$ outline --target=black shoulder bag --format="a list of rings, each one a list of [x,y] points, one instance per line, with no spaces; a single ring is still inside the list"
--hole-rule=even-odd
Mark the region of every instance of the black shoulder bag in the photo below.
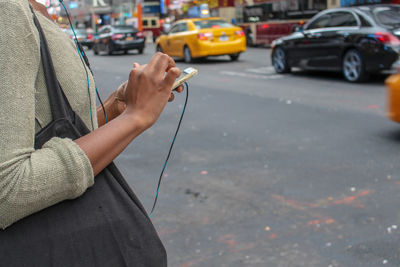
[[[15,267],[23,266],[36,267],[81,267],[102,266],[106,267],[133,266],[160,267],[167,266],[167,258],[165,249],[158,236],[145,210],[115,165],[112,163],[96,176],[94,186],[90,188],[79,198],[72,200],[67,200],[20,220],[4,230],[0,230],[0,266]],[[58,82],[44,34],[37,19],[34,14],[34,20],[40,36],[41,50],[41,58],[44,70],[53,119],[51,123],[40,131],[35,137],[35,148],[39,148],[52,137],[58,137],[76,139],[90,132],[88,128],[72,109]]]

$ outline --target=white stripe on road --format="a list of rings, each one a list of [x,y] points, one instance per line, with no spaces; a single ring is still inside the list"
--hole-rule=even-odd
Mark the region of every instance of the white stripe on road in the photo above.
[[[220,73],[224,75],[234,76],[241,77],[259,79],[267,79],[265,80],[272,79],[281,79],[282,77],[282,75],[260,75],[248,73],[243,72],[227,71],[221,71]]]
[[[270,66],[266,67],[254,68],[246,69],[247,72],[259,73],[260,74],[276,74],[274,67]]]

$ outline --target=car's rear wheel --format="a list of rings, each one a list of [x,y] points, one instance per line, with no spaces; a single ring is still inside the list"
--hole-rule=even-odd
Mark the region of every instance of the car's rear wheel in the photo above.
[[[232,62],[233,61],[237,61],[240,55],[240,53],[237,53],[229,55]]]
[[[343,58],[342,64],[342,68],[343,74],[346,80],[350,82],[361,82],[366,80],[367,78],[367,74],[365,70],[365,66],[364,61],[361,55],[358,50],[354,49],[349,49],[345,54]]]
[[[143,54],[143,50],[145,49],[141,48],[139,50],[138,48],[138,53],[141,54]]]
[[[188,46],[185,46],[184,49],[184,59],[185,63],[191,63],[193,60],[191,53],[191,52]]]
[[[291,69],[287,62],[287,56],[285,51],[280,47],[278,47],[274,49],[272,56],[272,63],[274,68],[277,73],[288,73],[292,70]]]
[[[156,52],[161,52],[162,54],[163,51],[161,46],[159,45],[157,45],[156,50]]]

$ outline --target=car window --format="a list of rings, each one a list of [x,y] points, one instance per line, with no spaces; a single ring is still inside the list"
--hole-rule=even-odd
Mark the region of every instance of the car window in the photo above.
[[[110,32],[110,29],[108,27],[101,29],[99,32],[99,34],[105,34]]]
[[[180,26],[180,32],[188,31],[188,28],[187,23],[182,23]]]
[[[75,33],[78,35],[86,35],[86,30],[84,29],[75,29]]]
[[[199,21],[194,21],[194,23],[197,29],[218,28],[222,28],[233,27],[233,25],[222,20],[201,20]]]
[[[311,24],[307,26],[307,30],[322,28],[328,27],[330,20],[330,14],[326,14],[319,17],[312,22],[311,23]]]
[[[355,17],[352,13],[343,11],[339,11],[341,12],[335,12],[331,13],[331,19],[329,23],[328,27],[341,27],[356,26],[358,25],[357,21]]]
[[[174,33],[178,32],[179,28],[179,24],[172,26],[169,32],[170,33]]]
[[[130,33],[134,31],[134,30],[133,26],[113,26],[113,32],[118,33]]]
[[[361,26],[364,27],[372,27],[372,25],[364,15],[358,14],[357,14],[359,19],[361,23]]]
[[[374,12],[375,16],[379,23],[380,23],[386,26],[400,26],[400,8],[390,7],[380,7],[382,8],[377,8]]]
[[[180,23],[173,26],[169,32],[170,33],[177,33],[181,32],[188,31],[187,23],[185,21],[184,23]]]

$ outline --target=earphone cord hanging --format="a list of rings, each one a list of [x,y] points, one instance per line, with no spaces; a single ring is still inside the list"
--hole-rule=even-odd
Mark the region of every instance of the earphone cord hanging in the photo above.
[[[186,88],[186,97],[182,113],[172,142],[165,162],[160,175],[158,183],[157,188],[155,199],[149,217],[151,218],[157,202],[159,194],[159,191],[163,175],[167,165],[178,133],[186,110],[189,94],[189,85],[185,82],[184,84]],[[63,0],[59,0],[63,7],[67,15],[68,21],[69,19],[70,26],[75,38],[74,40],[77,48],[80,59],[84,67],[86,73],[88,85],[88,90],[89,98],[90,100],[89,79],[87,70],[85,66],[87,66],[91,72],[93,77],[93,73],[91,69],[88,61],[85,54],[77,40],[76,34],[72,25],[72,20],[71,22],[70,16],[63,2]],[[95,85],[96,93],[103,110],[105,118],[105,122],[107,123],[107,115],[103,104],[97,89],[96,83]],[[92,113],[92,106],[90,103],[90,111],[92,127],[94,128],[93,124]]]
[[[163,175],[165,170],[172,151],[177,135],[180,129],[181,124],[186,110],[189,94],[189,87],[187,83],[185,82],[186,93],[186,97],[184,105],[182,112],[176,131],[168,153],[167,157],[160,175],[158,183],[157,188],[155,199],[153,205],[153,206],[149,215],[149,218],[151,218],[157,202],[159,194],[159,191]]]
[[[91,99],[89,77],[86,66],[88,67],[94,79],[94,76],[92,70],[91,70],[89,62],[80,44],[77,40],[77,37],[71,21],[69,13],[63,2],[63,0],[59,0],[65,11],[70,25],[70,27],[74,35],[74,42],[76,46],[80,59],[85,71],[87,80],[87,88],[89,97],[90,105],[90,113],[92,128],[94,130],[93,118],[92,114],[93,110]],[[95,88],[96,94],[101,105],[105,118],[105,123],[107,123],[107,115],[102,101],[98,91],[97,88],[95,81]]]

